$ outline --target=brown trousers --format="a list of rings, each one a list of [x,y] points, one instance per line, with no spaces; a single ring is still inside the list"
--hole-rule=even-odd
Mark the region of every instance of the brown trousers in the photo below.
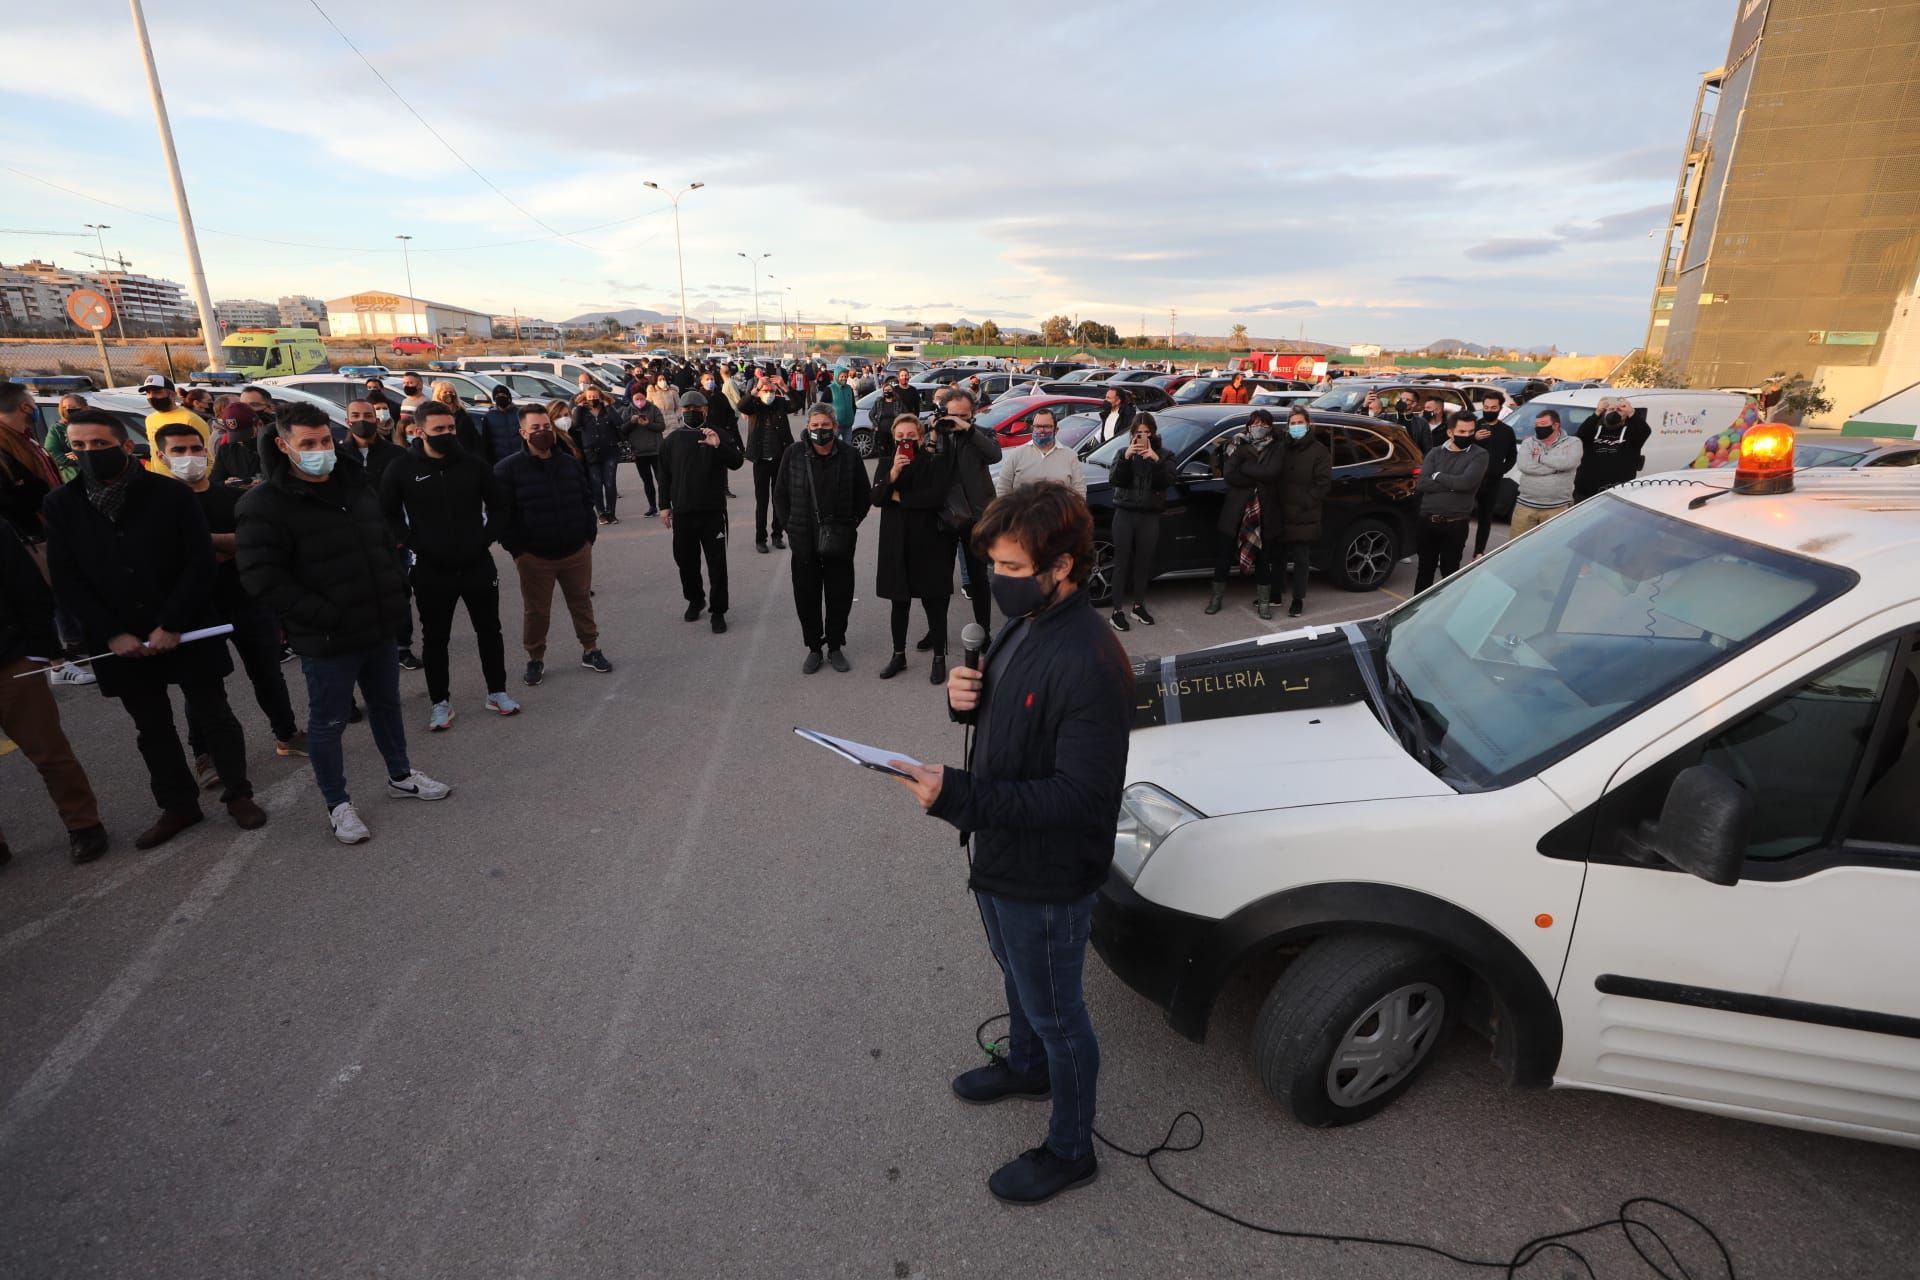
[[[516,561],[524,610],[523,642],[529,661],[544,661],[551,612],[553,587],[558,583],[571,617],[574,630],[584,652],[597,648],[598,635],[591,594],[592,580],[592,547],[591,542],[565,558],[548,559],[526,551]]]
[[[24,672],[41,670],[40,665],[22,658],[0,668],[0,731],[17,743],[28,760],[35,765],[68,830],[79,830],[101,824],[98,806],[87,775],[74,755],[61,723],[56,698],[44,675],[38,674],[17,680],[12,677]]]

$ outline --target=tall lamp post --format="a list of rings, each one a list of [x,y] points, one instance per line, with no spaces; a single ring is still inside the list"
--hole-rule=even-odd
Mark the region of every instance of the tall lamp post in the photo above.
[[[413,307],[418,300],[414,295],[414,287],[411,275],[410,264],[410,251],[408,242],[414,237],[410,235],[403,234],[394,236],[402,243],[403,258],[407,283],[409,313],[411,317]],[[422,320],[427,319],[422,311]],[[431,338],[430,334],[420,335]]]
[[[754,299],[754,320],[756,341],[763,340],[758,291],[758,266],[761,261],[772,256],[770,252],[754,255],[738,251],[736,255],[748,260],[753,269]]]
[[[678,209],[680,198],[694,190],[701,189],[705,184],[697,181],[681,191],[670,195],[655,182],[647,181],[643,185],[669,197],[673,207],[676,237],[676,255],[679,271],[680,303],[680,328],[683,361],[689,359],[689,353],[684,276],[684,262]]]
[[[791,290],[791,286],[776,286],[776,298],[780,306],[782,336],[781,340],[782,344],[791,344],[791,335],[788,330],[787,315],[784,303],[784,293]],[[768,279],[771,283],[776,280],[775,274],[769,271]]]

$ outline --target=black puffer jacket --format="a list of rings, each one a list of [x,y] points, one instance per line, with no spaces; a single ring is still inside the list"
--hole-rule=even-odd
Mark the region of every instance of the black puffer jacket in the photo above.
[[[393,540],[356,449],[337,449],[338,460],[329,480],[317,485],[293,476],[277,448],[262,455],[267,479],[242,497],[237,509],[236,560],[246,593],[279,616],[293,651],[308,657],[327,657],[391,640],[406,612],[404,586]]]
[[[560,559],[572,555],[596,539],[597,531],[591,488],[583,464],[557,446],[546,460],[536,457],[529,449],[510,456],[496,465],[500,518],[493,532],[513,559],[529,552],[545,559]]]
[[[1116,822],[1125,774],[1133,711],[1131,666],[1124,650],[1083,588],[1024,624],[1027,632],[997,681],[983,690],[986,721],[966,770],[946,768],[942,788],[928,812],[973,836],[971,889],[1026,901],[1065,903],[1086,897],[1104,882],[1113,854]],[[1010,625],[994,641],[997,650],[1013,629]]]
[[[1112,499],[1115,509],[1145,512],[1159,512],[1165,510],[1167,489],[1171,483],[1171,471],[1166,459],[1165,448],[1156,433],[1150,439],[1150,448],[1158,457],[1152,460],[1122,455],[1114,460],[1109,472]]]
[[[572,411],[571,430],[587,461],[600,461],[618,457],[625,432],[623,420],[611,409],[596,409],[583,405],[575,405]]]
[[[789,422],[790,403],[785,397],[776,397],[770,402],[763,402],[756,395],[743,399],[740,414],[752,422],[746,436],[745,455],[749,462],[776,462],[794,442],[794,434]]]
[[[871,509],[871,483],[858,452],[838,441],[823,459],[804,439],[786,451],[772,496],[776,514],[798,556],[810,556],[815,549],[815,496],[829,523],[857,528]]]
[[[0,519],[0,669],[27,655],[52,656],[59,652],[54,623],[54,598],[34,560],[8,522]]]

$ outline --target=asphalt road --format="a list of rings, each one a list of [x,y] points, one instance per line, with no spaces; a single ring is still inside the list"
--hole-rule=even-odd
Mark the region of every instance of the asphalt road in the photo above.
[[[1001,1002],[952,836],[885,778],[845,766],[788,732],[803,723],[951,761],[960,744],[920,666],[888,684],[873,678],[888,648],[865,547],[846,675],[804,676],[783,556],[753,553],[748,499],[735,503],[733,631],[684,624],[665,529],[631,514],[600,540],[598,602],[612,676],[578,668],[559,619],[551,674],[514,720],[485,714],[470,642],[455,638],[455,727],[430,738],[421,676],[402,675],[415,763],[456,788],[441,805],[386,801],[365,729],[350,729],[350,771],[376,838],[354,849],[333,842],[305,764],[275,759],[244,685],[233,681],[270,825],[242,834],[221,815],[152,854],[129,846],[152,812],[125,715],[87,688],[59,694],[68,728],[100,791],[116,845],[105,861],[76,869],[36,780],[18,751],[0,758],[0,794],[17,860],[0,878],[0,1269],[6,1277],[443,1276],[1144,1276],[1463,1277],[1475,1271],[1408,1252],[1265,1238],[1207,1217],[1162,1191],[1138,1162],[1104,1153],[1100,1181],[1045,1208],[1013,1211],[990,1199],[983,1178],[1044,1133],[1044,1107],[965,1108],[948,1094],[948,1077],[978,1062],[971,1033]],[[1601,1094],[1508,1092],[1471,1035],[1450,1043],[1420,1086],[1374,1121],[1330,1132],[1299,1128],[1265,1098],[1245,1054],[1260,989],[1235,988],[1206,1046],[1184,1041],[1093,960],[1088,988],[1102,1042],[1101,1131],[1130,1146],[1153,1143],[1183,1107],[1206,1118],[1205,1146],[1157,1161],[1174,1184],[1264,1224],[1415,1239],[1491,1260],[1536,1235],[1610,1216],[1629,1195],[1665,1196],[1715,1225],[1744,1277],[1884,1277],[1914,1275],[1920,1157],[1913,1152],[1697,1115]],[[1177,651],[1261,631],[1240,585],[1228,613],[1203,618],[1203,583],[1162,589],[1158,626],[1125,637],[1135,654]],[[1315,586],[1309,620],[1352,619],[1393,603]],[[1594,1238],[1590,1249],[1603,1276],[1648,1275],[1619,1238]],[[509,659],[517,673],[517,599],[508,585]],[[1528,1277],[1570,1273],[1549,1256]]]

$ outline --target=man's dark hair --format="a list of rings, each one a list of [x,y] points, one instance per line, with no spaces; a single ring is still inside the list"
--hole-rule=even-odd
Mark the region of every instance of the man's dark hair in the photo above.
[[[423,429],[429,419],[441,416],[451,418],[455,417],[452,407],[440,402],[430,400],[416,408],[415,420]]]
[[[18,410],[21,401],[30,397],[30,390],[26,385],[9,381],[0,381],[0,413],[10,413]]]
[[[530,403],[519,406],[518,413],[518,420],[523,424],[530,416],[551,416],[549,409],[543,404]]]
[[[1024,485],[992,501],[974,528],[973,541],[976,552],[985,558],[994,542],[1005,536],[1014,539],[1028,554],[1037,572],[1053,564],[1062,556],[1071,556],[1074,564],[1068,578],[1076,584],[1084,584],[1093,569],[1093,518],[1084,500],[1067,485],[1053,480]]]
[[[1057,426],[1058,418],[1054,408],[1043,406],[1032,411],[1028,417],[1029,428],[1041,417],[1045,416],[1049,421]]]
[[[1274,425],[1274,418],[1268,410],[1261,408],[1252,411],[1247,421],[1249,426],[1259,423],[1263,423],[1269,426]]]
[[[1536,422],[1540,417],[1550,418],[1556,426],[1560,425],[1562,421],[1561,417],[1557,410],[1549,408],[1540,410],[1535,414]]]
[[[1447,418],[1447,425],[1449,429],[1464,424],[1473,426],[1477,429],[1480,424],[1478,416],[1472,410],[1464,410],[1451,413]]]
[[[950,411],[955,400],[964,399],[970,408],[977,406],[974,396],[970,390],[960,387],[954,387],[945,404]]]
[[[275,420],[278,434],[290,440],[294,431],[300,428],[325,427],[331,430],[333,421],[324,410],[314,405],[296,402],[279,411]]]
[[[79,425],[95,425],[105,427],[111,430],[118,440],[125,441],[129,438],[124,422],[113,414],[103,409],[88,407],[75,412],[69,417],[68,424],[69,428]]]
[[[1497,390],[1485,390],[1479,397],[1482,403],[1491,400],[1498,402],[1503,402],[1504,398],[1503,394]]]
[[[157,450],[164,451],[167,439],[185,437],[202,440],[200,432],[189,424],[181,422],[173,422],[162,425],[154,434],[154,446]]]

